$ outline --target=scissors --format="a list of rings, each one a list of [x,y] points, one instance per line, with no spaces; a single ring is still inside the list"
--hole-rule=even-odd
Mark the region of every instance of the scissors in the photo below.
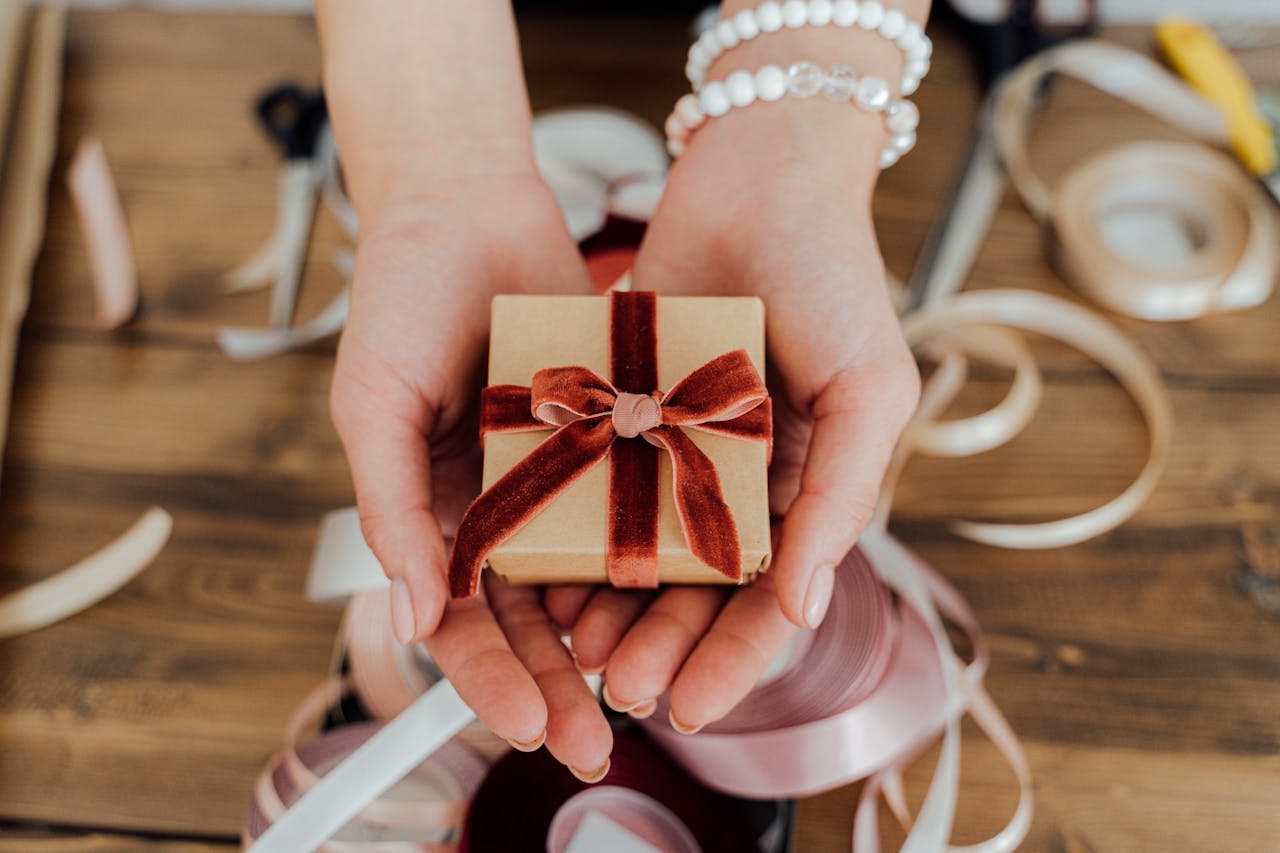
[[[255,104],[255,112],[263,128],[281,150],[283,162],[278,179],[277,217],[273,234],[261,248],[243,264],[228,273],[228,292],[245,292],[271,285],[270,325],[284,329],[291,324],[301,275],[304,266],[323,173],[317,158],[317,144],[327,124],[327,111],[323,93],[318,90],[308,90],[296,84],[284,83],[265,92]]]
[[[977,121],[967,158],[953,185],[942,216],[934,223],[909,281],[906,310],[913,310],[961,289],[997,210],[1006,185],[1006,177],[996,148],[991,118],[991,98],[988,94]],[[1003,7],[1003,13],[969,21],[986,91],[990,92],[1004,73],[1040,51],[1066,39],[1088,34],[1097,22],[1094,0],[1085,0],[1077,10],[1078,16],[1067,20],[1054,20],[1048,13],[1054,5],[1046,0],[1013,0]],[[952,0],[953,5],[964,15],[971,0]],[[990,3],[978,3],[985,10],[990,8]]]

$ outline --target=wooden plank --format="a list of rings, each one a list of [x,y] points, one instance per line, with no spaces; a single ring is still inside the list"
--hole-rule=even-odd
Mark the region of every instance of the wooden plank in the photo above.
[[[23,827],[9,828],[0,827],[0,853],[121,853],[143,851],[150,853],[227,853],[241,849],[238,842],[209,840],[183,840],[91,832],[74,832],[63,830],[41,830]]]

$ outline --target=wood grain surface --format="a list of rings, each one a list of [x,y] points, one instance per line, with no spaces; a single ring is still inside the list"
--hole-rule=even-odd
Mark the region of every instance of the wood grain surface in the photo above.
[[[279,741],[288,711],[329,668],[337,613],[302,601],[304,574],[320,514],[353,501],[348,472],[326,412],[332,344],[258,364],[232,364],[211,343],[218,326],[264,322],[265,296],[223,296],[218,274],[256,248],[273,221],[275,155],[249,118],[254,94],[280,79],[318,80],[318,55],[312,23],[304,18],[172,15],[133,11],[71,14],[59,153],[46,236],[22,340],[0,502],[0,593],[46,575],[103,544],[152,503],[175,514],[174,538],[153,567],[110,600],[62,624],[0,644],[0,851],[232,850],[254,778]],[[1256,851],[1280,849],[1280,347],[1280,301],[1249,312],[1169,326],[1112,318],[1154,356],[1170,389],[1177,423],[1173,459],[1156,495],[1131,524],[1083,546],[1044,552],[1008,552],[965,543],[946,532],[948,518],[1041,519],[1085,509],[1117,493],[1137,471],[1146,445],[1137,412],[1103,371],[1063,347],[1037,342],[1048,384],[1044,406],[1028,431],[1005,448],[970,460],[913,460],[901,485],[893,527],[966,593],[993,642],[990,690],[1026,743],[1036,780],[1036,819],[1025,849],[1039,851]],[[684,21],[529,17],[521,25],[534,107],[613,103],[658,123],[683,85]],[[907,274],[963,154],[978,95],[970,66],[956,41],[940,31],[934,71],[918,96],[925,119],[918,151],[882,179],[874,210],[887,265]],[[87,263],[61,178],[75,144],[87,133],[102,137],[127,209],[142,278],[140,318],[116,334],[95,332]],[[1057,87],[1032,145],[1038,163],[1052,175],[1086,152],[1122,138],[1177,135],[1106,97],[1068,83]],[[1006,198],[971,282],[974,287],[1017,286],[1070,296],[1046,262],[1037,228],[1013,198]],[[1012,776],[981,736],[967,730],[957,839],[974,841],[1004,824],[1016,794]],[[796,850],[848,850],[856,786],[801,803]],[[332,221],[320,216],[298,312],[309,317],[341,286],[328,258],[345,243]],[[956,410],[974,409],[1001,396],[1007,376],[980,371]],[[1280,49],[1241,54],[1256,79],[1280,87]],[[918,803],[931,771],[930,752],[908,774],[909,794]],[[1147,34],[1129,30],[1114,36],[1141,47]]]

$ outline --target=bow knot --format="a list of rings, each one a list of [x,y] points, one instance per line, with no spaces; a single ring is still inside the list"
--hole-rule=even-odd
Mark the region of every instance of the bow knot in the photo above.
[[[634,438],[663,424],[662,408],[655,394],[635,394],[627,392],[619,392],[611,412],[611,418],[614,430],[621,438]]]

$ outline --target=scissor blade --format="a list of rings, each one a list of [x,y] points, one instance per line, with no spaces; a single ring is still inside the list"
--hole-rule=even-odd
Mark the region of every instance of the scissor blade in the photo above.
[[[980,119],[965,163],[953,186],[943,215],[936,220],[910,278],[907,310],[911,310],[954,293],[963,286],[998,208],[1005,188],[1006,178],[988,121]]]

